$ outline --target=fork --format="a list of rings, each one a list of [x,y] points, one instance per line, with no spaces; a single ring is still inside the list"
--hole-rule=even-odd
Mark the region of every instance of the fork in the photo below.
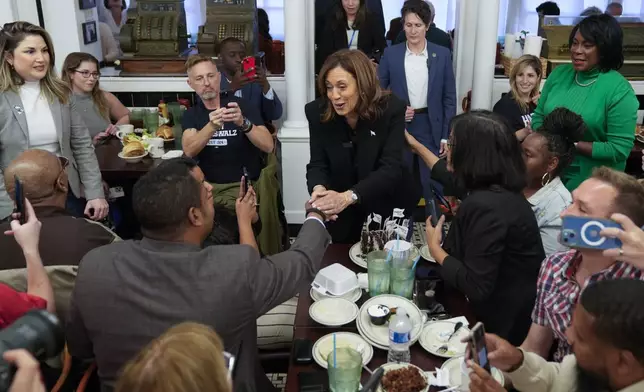
[[[460,322],[460,321],[455,324],[453,332],[450,334],[445,344],[444,344],[437,349],[438,353],[442,354],[448,351],[448,346],[449,342],[451,339],[458,331],[463,325],[463,322]]]

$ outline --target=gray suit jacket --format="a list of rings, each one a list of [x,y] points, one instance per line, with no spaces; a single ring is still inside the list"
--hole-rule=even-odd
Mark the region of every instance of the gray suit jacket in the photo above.
[[[297,294],[300,289],[310,284],[318,271],[330,238],[321,222],[307,220],[290,250],[261,259],[257,251],[246,245],[214,246],[203,248],[188,244],[157,241],[146,238],[140,241],[127,241],[104,246],[89,252],[81,261],[72,297],[66,332],[69,351],[75,357],[96,360],[103,392],[112,390],[122,366],[150,342],[172,326],[185,321],[199,322],[214,328],[222,339],[227,351],[238,355],[234,381],[235,392],[270,391],[274,389],[259,365],[257,342],[257,318]]]
[[[81,183],[84,191],[84,197],[88,200],[104,197],[100,170],[88,129],[82,120],[69,103],[63,104],[56,100],[50,104],[55,124],[61,151],[61,155],[69,159],[70,164],[67,170],[70,188],[76,197],[81,197]],[[20,96],[12,91],[0,92],[0,176],[4,168],[22,152],[29,149],[29,131],[26,117]],[[6,192],[4,185],[4,181],[0,180],[0,220],[6,217],[13,211],[13,203]]]

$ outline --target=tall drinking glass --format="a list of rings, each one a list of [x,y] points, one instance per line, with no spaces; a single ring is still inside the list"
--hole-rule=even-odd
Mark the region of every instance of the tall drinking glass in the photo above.
[[[175,149],[180,150],[183,148],[181,142],[183,130],[181,126],[181,121],[183,113],[179,102],[172,102],[168,104],[168,110],[173,120],[173,129]]]
[[[396,295],[412,300],[415,277],[415,260],[411,259],[402,260],[398,260],[392,261],[392,265],[390,271],[390,293]]]
[[[387,251],[373,251],[367,254],[368,283],[369,293],[371,297],[383,294],[388,294],[390,285],[390,264],[387,260]]]
[[[157,111],[155,110],[150,110],[152,111],[147,111],[144,116],[144,124],[150,134],[155,135],[159,125],[159,115]]]
[[[362,371],[362,355],[354,349],[342,347],[330,352],[327,359],[330,392],[355,392],[359,390],[360,378]]]

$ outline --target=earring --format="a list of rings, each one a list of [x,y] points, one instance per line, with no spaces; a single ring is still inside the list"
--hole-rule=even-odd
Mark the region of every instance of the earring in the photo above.
[[[541,183],[542,187],[547,185],[551,180],[551,174],[548,172],[547,172],[542,176],[542,180]]]

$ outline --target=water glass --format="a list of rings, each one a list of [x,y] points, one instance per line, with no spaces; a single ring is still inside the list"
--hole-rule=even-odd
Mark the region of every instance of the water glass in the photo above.
[[[330,352],[327,359],[330,392],[355,392],[359,390],[363,359],[361,354],[352,348],[342,347]]]
[[[144,123],[145,127],[148,131],[150,134],[155,135],[159,125],[159,115],[157,111],[155,110],[151,110],[153,111],[147,111],[144,115]]]
[[[390,278],[390,264],[387,260],[387,251],[373,251],[367,254],[368,283],[369,293],[371,297],[383,294],[389,294]]]
[[[396,295],[412,300],[415,277],[415,265],[414,260],[409,259],[407,260],[400,260],[396,262],[393,262],[390,270],[390,284],[391,288],[390,293]]]

